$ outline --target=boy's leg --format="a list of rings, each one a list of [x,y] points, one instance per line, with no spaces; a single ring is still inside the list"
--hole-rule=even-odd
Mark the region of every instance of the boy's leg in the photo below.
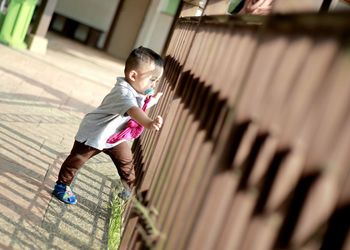
[[[133,162],[133,155],[130,147],[128,143],[127,142],[123,142],[112,148],[103,150],[105,153],[110,156],[116,167],[119,175],[124,186],[124,187],[130,191],[133,186],[135,182],[135,172]]]
[[[74,178],[76,173],[84,164],[87,160],[101,152],[101,151],[92,147],[86,145],[82,143],[75,141],[72,149],[69,156],[66,159],[63,163],[60,170],[58,177],[57,183],[62,183],[68,185],[70,185]]]
[[[57,198],[65,203],[70,204],[76,204],[77,202],[76,196],[75,196],[70,187],[70,185],[74,178],[76,173],[83,165],[86,161],[92,157],[100,152],[100,151],[94,148],[87,146],[82,143],[75,141],[72,149],[70,154],[64,162],[61,167],[59,174],[58,179],[54,188],[53,193]]]

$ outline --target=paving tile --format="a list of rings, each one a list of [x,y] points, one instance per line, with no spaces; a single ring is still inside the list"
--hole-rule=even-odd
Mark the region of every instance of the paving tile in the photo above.
[[[85,113],[95,108],[114,85],[116,76],[123,73],[123,62],[118,61],[101,52],[49,33],[49,47],[46,55],[34,54],[28,51],[19,51],[0,45],[0,183],[1,190],[0,197],[0,249],[106,249],[109,217],[109,204],[111,197],[111,191],[118,183],[118,176],[115,168],[109,158],[103,154],[98,155],[89,161],[79,172],[73,185],[79,201],[77,205],[71,206],[62,203],[52,197],[51,192],[56,180],[60,166],[69,152],[74,140],[74,136]]]

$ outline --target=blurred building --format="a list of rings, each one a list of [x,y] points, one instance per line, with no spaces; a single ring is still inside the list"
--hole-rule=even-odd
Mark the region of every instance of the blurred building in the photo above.
[[[105,51],[115,57],[121,59],[125,59],[131,50],[135,47],[141,45],[146,46],[160,53],[163,51],[170,30],[180,1],[176,0],[106,0],[102,1],[84,0],[77,0],[73,1],[65,0],[59,0],[56,4],[50,25],[50,30],[61,34],[65,36]]]

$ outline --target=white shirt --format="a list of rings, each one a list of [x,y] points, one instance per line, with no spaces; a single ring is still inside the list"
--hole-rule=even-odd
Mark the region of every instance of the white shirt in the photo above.
[[[115,133],[125,128],[127,123],[130,118],[127,114],[127,112],[132,106],[142,107],[144,102],[145,96],[138,93],[135,90],[123,77],[118,77],[115,85],[108,95],[103,100],[99,107],[87,114],[85,116],[81,122],[79,129],[75,137],[75,140],[84,144],[100,150],[113,147],[122,142],[121,140],[113,144],[110,144],[106,142],[109,137]]]

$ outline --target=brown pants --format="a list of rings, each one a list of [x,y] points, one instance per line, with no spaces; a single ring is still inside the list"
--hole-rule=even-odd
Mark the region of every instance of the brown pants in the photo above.
[[[84,164],[88,160],[101,152],[103,152],[110,156],[117,169],[117,170],[122,181],[125,181],[130,187],[134,184],[135,180],[135,173],[133,163],[133,158],[132,154],[131,149],[127,142],[123,142],[112,148],[106,149],[102,151],[79,142],[75,141],[72,149],[69,155],[63,163],[60,170],[58,178],[57,183],[62,183],[70,185],[74,178],[77,172]]]

